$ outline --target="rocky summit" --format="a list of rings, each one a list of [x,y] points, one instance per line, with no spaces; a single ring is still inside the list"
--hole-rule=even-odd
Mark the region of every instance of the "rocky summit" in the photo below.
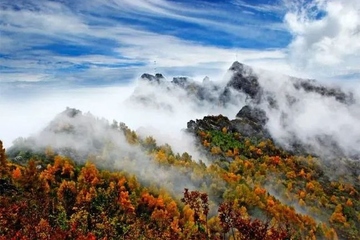
[[[169,84],[187,90],[189,94],[195,96],[200,100],[213,102],[215,104],[226,104],[230,101],[235,93],[239,93],[244,94],[248,102],[259,104],[264,101],[269,103],[273,107],[277,106],[276,100],[271,95],[266,87],[262,86],[259,80],[260,74],[254,68],[236,61],[232,64],[228,70],[231,76],[225,86],[212,81],[207,77],[205,77],[203,82],[197,82],[188,77],[183,76],[173,77],[172,81],[167,82],[165,77],[159,73],[153,75],[145,72],[140,78],[143,80],[160,84],[168,83]],[[344,104],[354,104],[355,102],[352,92],[345,92],[337,87],[324,86],[314,80],[297,78],[289,76],[279,75],[280,77],[289,79],[288,84],[297,91],[302,91],[309,93],[317,94],[322,97],[333,98],[337,101]],[[289,94],[287,97],[289,104],[296,100],[296,96]],[[214,93],[218,95],[214,97]]]
[[[287,138],[278,143],[284,147],[297,153],[311,153],[315,154],[320,149],[328,149],[320,153],[327,157],[332,156],[348,156],[357,157],[352,154],[344,152],[336,141],[331,136],[321,133],[314,135],[313,143],[310,144],[299,138],[292,127],[293,119],[299,117],[295,114],[301,112],[304,107],[309,107],[304,102],[308,99],[322,99],[322,101],[329,101],[337,105],[345,107],[357,104],[352,93],[333,86],[326,86],[312,79],[304,79],[272,73],[268,71],[256,69],[242,63],[236,61],[229,67],[227,76],[230,76],[225,83],[221,81],[211,81],[207,76],[202,83],[195,81],[188,77],[174,77],[172,81],[168,81],[160,74],[153,75],[149,74],[143,74],[141,78],[150,82],[156,82],[155,86],[167,86],[161,90],[161,92],[168,91],[172,94],[178,89],[184,90],[191,101],[200,106],[224,106],[225,108],[229,106],[238,107],[238,113],[228,117],[234,120],[226,121],[229,129],[234,129],[244,136],[250,136],[260,139],[272,137],[268,128],[269,113],[277,116],[280,128],[287,132]],[[188,123],[188,127],[190,131],[203,128],[216,127],[210,118],[205,117],[203,120],[193,120]],[[149,97],[145,95],[139,95],[136,99],[146,99],[146,104],[150,106],[149,102],[154,101],[155,97]],[[167,109],[174,109],[163,103],[157,102],[151,106],[168,106]],[[218,127],[222,127],[221,123]]]

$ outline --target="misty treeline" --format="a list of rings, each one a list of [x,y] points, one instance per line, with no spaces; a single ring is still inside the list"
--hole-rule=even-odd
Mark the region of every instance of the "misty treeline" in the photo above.
[[[311,156],[296,156],[279,148],[270,140],[258,140],[244,137],[227,129],[208,131],[197,131],[196,136],[200,148],[207,157],[207,162],[193,160],[188,153],[175,153],[169,145],[159,145],[153,137],[142,138],[125,125],[115,123],[108,128],[120,135],[115,138],[107,138],[95,143],[97,150],[85,158],[80,148],[65,151],[49,145],[36,151],[24,148],[12,148],[8,158],[1,142],[0,151],[0,239],[240,239],[358,239],[360,226],[360,215],[359,186],[341,178],[331,179],[321,167],[318,159]],[[120,150],[127,154],[114,153],[118,145],[115,140],[121,136],[125,139]],[[60,130],[70,132],[74,130],[70,125],[65,124]]]

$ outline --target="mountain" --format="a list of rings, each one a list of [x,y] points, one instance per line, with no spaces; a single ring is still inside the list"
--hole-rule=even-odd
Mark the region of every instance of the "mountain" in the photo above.
[[[264,239],[358,239],[360,226],[360,169],[357,145],[360,131],[354,123],[358,120],[358,100],[355,95],[339,88],[323,85],[313,80],[295,78],[252,68],[236,61],[229,69],[223,80],[212,80],[206,78],[200,83],[188,77],[174,77],[170,82],[161,74],[143,74],[127,103],[135,107],[141,106],[142,117],[148,118],[147,111],[166,112],[174,122],[181,111],[190,118],[184,123],[183,132],[189,138],[177,139],[169,144],[159,142],[164,140],[132,130],[123,123],[111,122],[70,107],[60,113],[40,132],[28,138],[19,138],[6,152],[0,140],[0,238],[9,239],[16,237],[31,239],[44,239],[50,235],[55,239]],[[191,120],[193,114],[211,113],[196,119]],[[180,152],[175,150],[178,145],[186,146],[186,151]]]
[[[203,82],[199,83],[187,77],[173,77],[172,81],[168,85],[174,85],[186,90],[188,94],[192,94],[200,100],[205,100],[216,103],[216,101],[226,104],[231,98],[229,95],[233,90],[243,92],[246,96],[246,97],[256,103],[263,101],[268,101],[272,106],[276,107],[276,102],[272,102],[272,101],[267,94],[269,94],[268,89],[259,83],[259,71],[255,71],[252,67],[235,61],[228,70],[231,74],[230,80],[227,82],[225,87],[210,81],[208,77],[204,78]],[[317,94],[323,97],[333,98],[339,102],[350,105],[355,103],[355,100],[351,92],[344,92],[338,87],[334,87],[324,86],[314,80],[308,79],[303,79],[287,76],[278,75],[277,77],[287,78],[289,85],[300,91]],[[155,74],[155,76],[147,73],[144,73],[141,77],[142,80],[153,82],[157,84],[164,84],[168,83],[163,75],[159,73]],[[215,93],[213,92],[220,93],[216,98],[206,98]],[[295,96],[288,95],[289,105]],[[261,70],[262,75],[270,72]]]
[[[238,123],[242,117],[238,114],[255,115],[262,115],[260,124],[255,121],[243,127],[248,129],[249,133],[254,133],[255,124],[261,126],[268,134],[272,135],[272,139],[285,148],[295,152],[310,153],[326,158],[348,157],[354,159],[359,159],[359,150],[355,149],[350,142],[360,142],[360,128],[355,131],[351,124],[360,120],[358,115],[351,113],[360,109],[352,92],[345,91],[335,86],[325,86],[314,80],[297,78],[273,73],[267,71],[256,69],[238,62],[234,62],[228,71],[226,81],[211,81],[207,78],[204,82],[197,82],[187,77],[174,77],[172,81],[168,81],[160,74],[161,78],[146,73],[140,78],[146,83],[137,88],[132,97],[132,101],[137,104],[143,104],[147,107],[175,111],[178,106],[173,103],[184,101],[191,102],[191,107],[197,111],[204,108],[213,110],[212,113],[224,111],[229,118],[236,118]],[[333,120],[331,115],[336,115],[337,108],[339,113],[336,118],[344,114],[344,120],[348,118],[351,123]],[[324,121],[328,122],[331,132],[320,122]],[[225,109],[238,109],[229,115]],[[342,140],[345,136],[349,139],[346,144]],[[315,119],[314,123],[308,123],[307,119]],[[162,79],[156,82],[152,79]],[[172,98],[162,97],[168,95]],[[151,82],[150,86],[145,84]]]

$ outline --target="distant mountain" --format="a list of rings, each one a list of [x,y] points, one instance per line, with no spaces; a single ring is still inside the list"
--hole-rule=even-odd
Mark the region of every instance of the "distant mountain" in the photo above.
[[[259,103],[262,101],[268,101],[272,106],[276,107],[276,102],[268,96],[269,92],[270,91],[259,82],[259,72],[249,66],[236,61],[231,66],[228,71],[231,75],[230,80],[225,85],[210,81],[208,77],[204,78],[203,82],[197,82],[188,77],[173,77],[172,81],[167,81],[165,77],[162,74],[158,73],[154,75],[146,73],[143,74],[140,79],[161,85],[176,86],[186,90],[188,94],[196,97],[200,100],[210,101],[208,102],[227,104],[231,99],[231,91],[237,91],[246,94],[247,99],[252,100],[252,103]],[[304,91],[308,93],[313,93],[324,97],[333,98],[337,101],[346,104],[354,104],[355,102],[353,94],[349,92],[345,92],[338,87],[332,87],[324,86],[314,80],[297,78],[283,75],[279,75],[276,77],[286,78],[289,80],[287,84],[293,87],[298,91]],[[296,96],[288,95],[289,105]],[[275,76],[274,74],[267,71],[261,71],[262,75],[269,73]]]
[[[97,118],[89,113],[83,113],[79,110],[71,108],[68,108],[56,116],[41,132],[27,138],[20,138],[16,140],[13,145],[8,151],[8,155],[18,162],[21,162],[22,158],[30,153],[44,152],[46,148],[50,147],[56,153],[70,157],[75,160],[80,162],[84,161],[90,156],[98,156],[103,154],[104,149],[109,149],[109,155],[116,154],[110,150],[116,146],[119,151],[116,152],[117,155],[124,147],[120,142],[125,142],[124,135],[113,129],[119,126],[110,125],[107,120]],[[111,147],[109,144],[111,141]],[[115,158],[116,156],[110,157]]]
[[[198,82],[186,77],[174,77],[170,82],[161,74],[142,74],[139,87],[135,91],[131,99],[135,103],[170,111],[177,105],[160,97],[166,95],[172,96],[171,101],[187,101],[194,105],[195,110],[197,107],[218,108],[226,108],[230,107],[238,109],[238,113],[227,117],[236,118],[235,122],[244,122],[243,115],[250,116],[261,115],[261,123],[252,120],[241,127],[246,134],[259,133],[256,129],[260,126],[266,137],[271,136],[276,142],[289,150],[300,153],[310,153],[328,158],[339,157],[350,157],[358,160],[360,151],[342,143],[342,136],[347,135],[342,129],[346,129],[352,134],[348,134],[354,142],[360,142],[360,132],[354,132],[350,130],[351,126],[333,122],[328,116],[335,114],[338,107],[351,116],[352,108],[359,109],[353,93],[345,91],[335,86],[326,86],[314,80],[291,77],[253,68],[235,61],[228,70],[225,81],[211,81],[206,77],[203,82]],[[329,121],[334,127],[334,133],[329,132],[325,127],[318,123],[309,123],[313,130],[302,134],[302,121],[308,116],[317,117],[316,121]],[[315,115],[324,111],[324,115]],[[359,116],[355,116],[355,120],[359,120]],[[295,126],[298,121],[301,125]],[[319,111],[314,109],[319,107]]]

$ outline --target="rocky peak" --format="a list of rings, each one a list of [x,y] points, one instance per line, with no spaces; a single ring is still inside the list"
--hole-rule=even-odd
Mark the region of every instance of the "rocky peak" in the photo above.
[[[71,108],[67,107],[66,110],[59,114],[65,116],[72,118],[77,117],[75,116],[80,115],[83,113],[79,110],[74,108]]]
[[[239,112],[236,119],[230,121],[228,118],[221,115],[217,116],[207,116],[202,119],[192,120],[188,122],[187,127],[188,131],[196,134],[199,131],[204,131],[219,130],[219,131],[225,127],[230,131],[240,133],[241,136],[248,137],[253,137],[259,139],[271,139],[270,135],[266,129],[265,125],[268,119],[266,116],[265,112],[260,109],[251,107],[246,105]]]
[[[155,76],[151,74],[145,73],[141,75],[140,79],[145,80],[152,82],[155,82],[159,83],[164,79],[165,79],[163,75],[160,73],[156,73]]]
[[[233,72],[233,74],[231,78],[226,87],[228,88],[230,87],[238,91],[242,91],[246,94],[252,99],[259,101],[262,90],[260,86],[258,81],[258,77],[254,74],[252,68],[236,61],[232,65],[229,69],[229,70]]]
[[[248,67],[247,66],[237,61],[235,61],[231,66],[229,69],[229,70],[239,72],[243,71],[244,67]]]
[[[174,77],[172,81],[172,83],[177,85],[183,88],[186,87],[189,83],[189,81],[187,77]]]
[[[207,76],[203,79],[202,83],[204,84],[208,84],[212,82],[211,81],[209,77]]]

